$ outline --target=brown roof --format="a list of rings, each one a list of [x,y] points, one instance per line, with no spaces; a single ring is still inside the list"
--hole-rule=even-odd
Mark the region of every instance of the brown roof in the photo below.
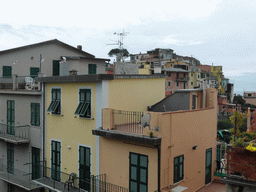
[[[5,51],[0,51],[0,55],[3,54],[12,52],[26,49],[36,47],[38,47],[42,45],[50,44],[54,43],[52,44],[57,44],[66,48],[69,49],[73,50],[79,53],[84,55],[85,56],[95,58],[95,56],[91,54],[84,51],[78,49],[65,43],[60,41],[56,39],[54,39],[52,40],[46,41],[34,44],[24,46],[11,49],[3,50]]]
[[[211,66],[209,65],[200,65],[198,66],[197,67],[197,68],[208,72],[211,72]]]

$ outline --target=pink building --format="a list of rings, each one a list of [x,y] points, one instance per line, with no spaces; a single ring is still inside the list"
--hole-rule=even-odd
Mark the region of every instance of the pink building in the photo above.
[[[166,79],[166,91],[165,96],[171,95],[171,94],[175,92],[175,90],[180,89],[188,89],[189,73],[188,71],[180,68],[167,68],[165,69],[164,70],[166,75],[168,75],[168,77]]]

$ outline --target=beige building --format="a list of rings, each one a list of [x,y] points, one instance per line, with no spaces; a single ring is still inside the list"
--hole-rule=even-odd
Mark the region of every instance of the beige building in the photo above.
[[[126,112],[110,108],[103,109],[102,129],[94,129],[92,134],[100,136],[100,172],[107,174],[107,181],[133,191],[138,191],[142,192],[146,191],[167,190],[175,189],[181,191],[192,192],[201,188],[212,181],[215,167],[216,136],[217,128],[217,90],[213,88],[209,88],[204,91],[199,89],[195,90],[183,90],[176,97],[176,93],[173,94],[152,106],[144,114],[143,120],[140,112]],[[184,103],[188,103],[185,109],[181,109]],[[180,100],[180,108],[175,101]],[[174,100],[170,105],[171,98]],[[181,95],[184,91],[184,97]]]
[[[251,104],[256,105],[256,92],[249,91],[245,91],[243,96],[245,101],[247,101],[245,102]]]

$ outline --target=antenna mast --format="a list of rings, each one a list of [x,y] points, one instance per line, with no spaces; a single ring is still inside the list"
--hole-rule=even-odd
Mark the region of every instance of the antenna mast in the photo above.
[[[117,57],[116,59],[117,61],[121,60],[119,61],[124,62],[123,57],[124,57],[123,44],[124,44],[123,41],[125,35],[126,37],[129,32],[125,32],[123,28],[123,32],[122,33],[118,33],[116,32],[113,34],[119,36],[119,40],[115,42],[117,43],[115,44],[106,44],[109,45],[119,45],[118,49],[119,49],[120,52],[118,53],[116,57]]]

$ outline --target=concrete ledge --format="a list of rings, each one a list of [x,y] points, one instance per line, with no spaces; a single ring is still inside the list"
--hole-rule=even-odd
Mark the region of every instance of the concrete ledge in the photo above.
[[[102,136],[107,138],[111,138],[119,140],[127,141],[137,143],[154,146],[157,146],[161,144],[161,138],[157,137],[154,137],[152,138],[148,136],[135,134],[123,132],[110,130],[96,129],[92,130],[92,132],[93,135]]]

